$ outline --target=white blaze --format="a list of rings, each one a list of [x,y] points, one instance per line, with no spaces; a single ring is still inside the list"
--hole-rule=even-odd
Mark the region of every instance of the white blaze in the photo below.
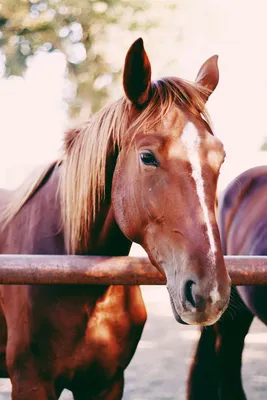
[[[213,234],[212,226],[210,221],[208,208],[206,203],[205,198],[204,184],[202,176],[202,171],[199,152],[201,139],[197,130],[193,123],[188,122],[181,136],[181,139],[186,149],[188,154],[188,158],[191,164],[192,170],[192,176],[196,184],[196,189],[197,193],[203,213],[203,218],[207,228],[207,233],[210,245],[209,257],[214,265],[217,257],[215,255],[216,251],[216,246]]]
[[[218,286],[217,284],[211,292],[210,295],[212,302],[212,304],[216,304],[220,299],[220,295],[218,290]]]

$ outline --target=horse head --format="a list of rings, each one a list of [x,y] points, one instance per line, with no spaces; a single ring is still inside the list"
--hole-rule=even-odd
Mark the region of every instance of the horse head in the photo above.
[[[129,114],[121,144],[112,184],[112,204],[116,221],[125,236],[141,245],[147,253],[153,265],[159,269],[167,278],[167,286],[174,314],[178,321],[190,324],[211,325],[218,320],[228,305],[230,293],[230,280],[225,266],[215,214],[216,190],[219,172],[225,156],[222,143],[213,134],[205,108],[205,103],[218,84],[219,74],[216,55],[204,62],[197,76],[195,83],[190,83],[179,78],[165,78],[152,82],[150,61],[144,49],[142,38],[138,39],[131,47],[127,54],[124,67],[123,82]]]

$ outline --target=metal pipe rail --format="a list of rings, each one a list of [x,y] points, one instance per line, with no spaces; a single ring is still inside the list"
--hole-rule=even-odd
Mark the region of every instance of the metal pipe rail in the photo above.
[[[0,255],[0,284],[80,284],[103,285],[164,285],[167,279],[149,262],[148,258],[142,257],[132,257],[82,256],[36,255],[3,255]],[[263,285],[267,284],[267,256],[224,256],[225,260],[233,285]]]

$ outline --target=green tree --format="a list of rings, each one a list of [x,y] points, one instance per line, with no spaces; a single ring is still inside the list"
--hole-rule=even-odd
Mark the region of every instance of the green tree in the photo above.
[[[22,75],[33,56],[40,51],[50,52],[59,50],[65,54],[68,66],[69,78],[75,83],[76,91],[75,101],[71,98],[71,107],[74,114],[78,113],[82,103],[86,100],[93,113],[100,108],[108,97],[110,88],[116,84],[116,80],[120,71],[114,70],[106,58],[105,54],[98,45],[107,41],[110,27],[122,27],[122,35],[124,30],[146,29],[147,25],[147,18],[139,18],[146,12],[150,2],[139,0],[104,0],[100,1],[92,0],[5,0],[0,7],[0,60],[4,64],[3,72],[4,76]]]

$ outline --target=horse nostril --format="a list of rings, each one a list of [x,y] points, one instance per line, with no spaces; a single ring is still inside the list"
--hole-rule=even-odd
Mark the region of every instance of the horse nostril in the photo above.
[[[206,306],[206,302],[205,297],[198,292],[199,289],[197,285],[194,281],[190,280],[185,283],[184,292],[185,298],[188,303],[199,311],[204,311]]]
[[[193,287],[195,284],[195,282],[191,280],[190,280],[185,283],[184,292],[185,297],[186,301],[190,303],[193,307],[196,307],[195,297],[193,293]]]

